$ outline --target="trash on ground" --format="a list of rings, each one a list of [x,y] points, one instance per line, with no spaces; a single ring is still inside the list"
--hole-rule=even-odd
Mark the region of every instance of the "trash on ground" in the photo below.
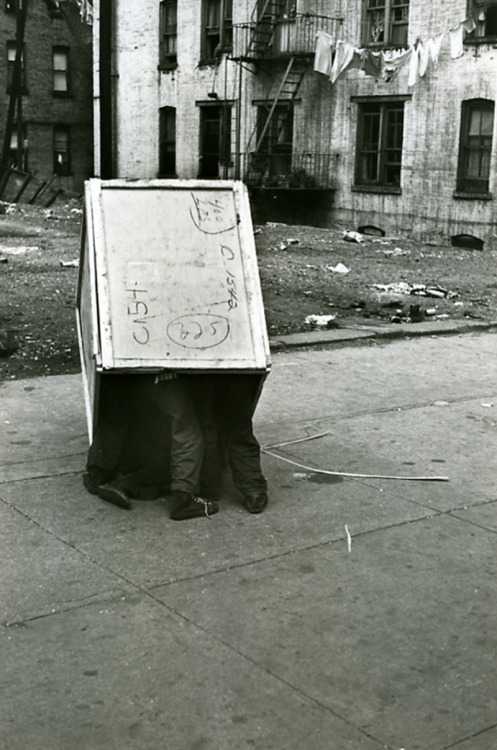
[[[347,241],[353,242],[360,243],[363,241],[363,237],[360,233],[353,231],[345,231],[343,235],[343,239]]]
[[[287,238],[286,242],[288,245],[292,245],[299,244],[299,239],[293,238]]]
[[[75,260],[70,261],[66,261],[60,260],[60,265],[64,267],[79,267],[79,260],[77,259]]]
[[[410,251],[407,251],[402,249],[398,247],[395,247],[397,248],[383,250],[384,255],[387,256],[405,256],[410,254]]]
[[[30,252],[38,251],[40,248],[37,246],[2,246],[1,249],[2,253],[9,255],[19,255],[24,254]]]
[[[425,312],[427,316],[435,316],[437,313],[437,308],[427,308]]]
[[[319,327],[320,328],[330,328],[335,320],[337,316],[335,315],[308,315],[305,319],[305,323],[313,328]]]
[[[344,275],[349,273],[351,269],[350,269],[345,265],[343,263],[339,263],[335,266],[327,266],[326,268],[331,271],[335,273],[344,274]]]
[[[401,294],[437,298],[445,298],[452,299],[456,298],[459,294],[450,291],[438,286],[429,286],[422,284],[410,284],[406,282],[395,282],[388,284],[373,284],[373,288],[385,293]]]
[[[486,408],[490,408],[494,406],[494,403],[492,402],[485,402],[481,404],[481,406]]]

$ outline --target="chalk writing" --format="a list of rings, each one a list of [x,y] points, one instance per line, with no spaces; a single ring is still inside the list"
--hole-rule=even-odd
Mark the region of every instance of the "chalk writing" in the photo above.
[[[232,248],[226,245],[221,245],[220,248],[226,274],[226,282],[228,293],[228,299],[226,300],[228,311],[230,311],[238,307],[238,303],[237,284],[235,274],[229,265],[235,260],[235,253]]]
[[[182,316],[170,322],[167,328],[167,335],[173,342],[187,349],[208,349],[219,345],[228,337],[230,329],[229,321],[225,318],[221,316],[210,314],[192,314]]]
[[[201,198],[191,192],[193,205],[190,209],[190,215],[195,226],[204,233],[212,235],[219,234],[232,230],[236,226],[236,222],[230,214],[229,207],[229,199],[219,197]]]
[[[146,345],[150,339],[150,335],[147,318],[149,311],[148,305],[144,300],[139,298],[139,296],[147,296],[149,290],[136,288],[136,282],[134,288],[125,287],[128,302],[127,307],[127,315],[131,318],[132,328],[132,337],[134,341],[140,345]]]

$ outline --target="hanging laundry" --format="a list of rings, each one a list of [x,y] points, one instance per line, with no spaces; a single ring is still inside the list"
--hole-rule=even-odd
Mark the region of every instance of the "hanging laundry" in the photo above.
[[[408,86],[411,87],[416,84],[419,70],[419,64],[420,58],[419,49],[419,45],[416,45],[412,50],[411,58],[409,63],[409,67]]]
[[[427,45],[426,47],[421,41],[418,46],[418,52],[419,62],[418,73],[420,77],[424,77],[428,66],[429,56],[429,51]]]
[[[449,30],[450,44],[450,55],[452,59],[456,59],[463,55],[464,47],[463,49],[464,32],[470,33],[477,27],[473,17],[468,17],[454,28]]]
[[[354,54],[356,48],[352,45],[346,42],[339,40],[336,45],[335,57],[333,63],[330,79],[332,83],[335,83],[337,79],[348,67],[353,60]]]
[[[438,60],[441,48],[445,34],[441,33],[439,36],[433,39],[429,39],[426,46],[428,52],[429,58],[433,63],[436,68],[438,65]]]
[[[332,56],[334,45],[334,40],[332,36],[323,31],[319,30],[316,35],[316,46],[314,62],[314,70],[323,74],[329,77],[331,75],[332,65]]]
[[[382,69],[382,53],[364,49],[360,50],[362,63],[361,68],[365,74],[379,79],[381,77]]]
[[[399,70],[409,64],[412,54],[412,47],[407,50],[402,49],[400,50],[387,50],[382,53],[383,58],[382,63],[382,76],[385,81],[390,81],[397,75]]]

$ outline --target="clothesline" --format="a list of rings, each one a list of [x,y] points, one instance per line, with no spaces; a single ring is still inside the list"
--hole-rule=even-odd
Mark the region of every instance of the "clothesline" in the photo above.
[[[430,61],[436,68],[444,39],[448,32],[449,38],[451,59],[456,59],[463,54],[464,32],[471,33],[476,27],[475,18],[471,16],[424,43],[419,38],[415,44],[405,49],[375,51],[367,48],[358,48],[342,39],[335,42],[333,37],[321,30],[316,34],[316,46],[314,64],[314,70],[327,76],[333,84],[346,70],[355,69],[361,70],[367,75],[389,81],[393,79],[401,68],[409,66],[408,86],[414,86],[419,78],[425,76]]]

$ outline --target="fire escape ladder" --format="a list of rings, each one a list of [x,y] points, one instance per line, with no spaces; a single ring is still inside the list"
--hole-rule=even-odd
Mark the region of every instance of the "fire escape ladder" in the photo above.
[[[276,107],[283,102],[289,102],[293,103],[297,95],[307,67],[305,63],[299,63],[295,57],[291,57],[289,61],[276,93],[273,99],[264,125],[257,139],[255,147],[255,153],[258,153],[270,126]],[[248,151],[257,131],[257,125],[252,133],[247,146]]]
[[[254,58],[270,49],[271,43],[273,39],[276,26],[281,14],[282,6],[281,0],[258,0],[255,4],[251,18],[251,24],[252,28],[245,55],[246,59]]]

